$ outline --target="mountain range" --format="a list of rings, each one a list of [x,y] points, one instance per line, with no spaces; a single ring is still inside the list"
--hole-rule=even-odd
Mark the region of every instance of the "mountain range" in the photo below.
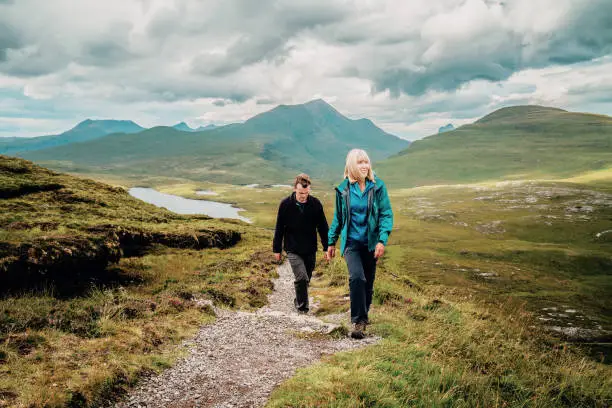
[[[81,122],[71,129],[58,135],[54,135],[26,138],[17,137],[5,138],[0,138],[0,154],[11,155],[16,155],[23,152],[38,150],[78,142],[82,142],[95,139],[113,133],[121,133],[130,134],[142,131],[144,128],[133,122],[128,120],[94,120],[88,119]]]
[[[267,183],[287,183],[298,172],[306,172],[319,179],[333,182],[341,178],[345,154],[350,148],[359,147],[369,152],[376,172],[393,186],[402,187],[430,184],[447,184],[506,179],[559,179],[594,172],[604,172],[612,170],[612,118],[608,116],[571,112],[556,108],[531,105],[502,108],[483,117],[475,122],[447,132],[438,133],[411,143],[385,132],[366,119],[353,120],[345,117],[324,101],[316,100],[302,105],[281,105],[271,110],[255,116],[243,123],[202,129],[193,129],[182,123],[169,127],[141,128],[132,122],[117,122],[113,127],[86,121],[62,135],[40,139],[36,146],[53,141],[57,145],[43,149],[12,153],[56,170],[89,174],[110,174],[139,180],[148,177],[165,177],[236,184]],[[96,130],[90,135],[82,136],[84,129]],[[119,123],[125,128],[116,132]]]
[[[84,142],[115,133],[120,133],[131,134],[140,132],[147,129],[130,120],[98,120],[86,119],[78,124],[73,128],[61,134],[26,138],[22,137],[18,137],[0,138],[0,154],[9,155],[18,155],[25,152],[45,149],[77,142]],[[181,122],[173,126],[174,129],[187,132],[198,132],[217,128],[218,126],[211,124],[194,128],[189,127],[185,122]]]
[[[367,119],[351,120],[322,100],[315,100],[301,105],[281,105],[269,111],[255,116],[243,123],[223,126],[197,132],[182,123],[169,127],[157,127],[134,133],[114,133],[86,141],[32,151],[21,152],[17,155],[58,170],[76,172],[111,173],[130,177],[154,176],[173,177],[231,183],[286,183],[298,172],[306,172],[319,179],[334,180],[341,177],[346,153],[352,148],[359,147],[367,150],[373,160],[383,160],[408,146],[410,142],[383,131]]]
[[[197,128],[192,128],[184,122],[181,122],[171,127],[177,130],[189,132],[196,132],[214,129],[214,128],[219,127],[213,124],[210,124],[206,126],[200,126]]]

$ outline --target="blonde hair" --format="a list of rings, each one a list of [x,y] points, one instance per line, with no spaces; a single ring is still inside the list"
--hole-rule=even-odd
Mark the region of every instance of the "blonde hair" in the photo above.
[[[365,151],[361,149],[352,149],[347,155],[344,173],[344,177],[347,178],[348,177],[351,183],[362,180],[362,177],[359,171],[358,166],[358,162],[362,159],[366,159],[370,164],[370,168],[366,177],[366,178],[375,183],[374,175],[369,157]]]

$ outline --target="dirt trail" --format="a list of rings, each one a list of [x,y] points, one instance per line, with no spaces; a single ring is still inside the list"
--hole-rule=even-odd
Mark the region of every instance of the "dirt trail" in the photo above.
[[[274,291],[268,296],[269,304],[253,313],[216,309],[217,319],[214,324],[202,327],[197,336],[188,342],[189,354],[160,375],[144,379],[134,390],[114,407],[134,407],[259,407],[264,405],[273,389],[283,381],[293,375],[298,368],[310,365],[320,359],[322,355],[353,349],[375,343],[380,339],[368,336],[365,340],[353,340],[347,337],[338,339],[325,335],[305,336],[299,334],[326,333],[338,327],[310,315],[298,315],[293,308],[293,275],[289,266],[286,262],[278,268],[279,277],[274,283]]]

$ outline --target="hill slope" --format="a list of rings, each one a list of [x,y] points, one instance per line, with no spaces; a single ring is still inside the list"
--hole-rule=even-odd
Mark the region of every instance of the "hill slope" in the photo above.
[[[498,110],[469,125],[463,126],[453,131],[430,136],[415,142],[409,148],[377,165],[377,171],[394,185],[407,187],[417,185],[472,182],[497,179],[540,178],[563,178],[612,167],[612,118],[608,116],[568,112],[560,109],[535,106],[517,106]]]
[[[0,155],[0,368],[0,406],[57,407],[106,405],[110,396],[122,391],[138,377],[168,364],[175,355],[172,350],[184,340],[195,336],[202,325],[214,320],[213,305],[244,310],[262,307],[272,287],[271,279],[276,267],[269,255],[270,233],[254,227],[196,216],[179,215],[132,198],[126,191],[96,182],[50,171],[23,160]]]
[[[144,247],[156,243],[172,247],[232,246],[240,237],[238,233],[223,226],[229,226],[219,221],[209,220],[206,216],[194,217],[182,216],[132,198],[125,190],[96,182],[50,171],[24,160],[0,155],[0,295],[12,287],[32,287],[44,280],[49,280],[53,283],[81,280],[78,276],[96,272],[103,274],[109,263],[117,262],[121,256],[137,252]]]
[[[95,120],[87,119],[71,129],[58,135],[44,136],[29,138],[8,138],[4,139],[0,138],[0,154],[11,155],[58,146],[64,145],[76,142],[82,142],[90,140],[110,134],[119,132],[128,134],[142,131],[145,129],[132,121],[110,120]]]
[[[28,153],[22,156],[41,163],[48,167],[75,172],[109,172],[126,176],[156,175],[233,183],[263,183],[286,182],[298,172],[305,171],[318,178],[334,180],[340,176],[343,168],[345,154],[353,147],[365,148],[376,161],[398,152],[410,143],[385,132],[366,119],[354,120],[346,118],[321,99],[301,105],[281,106],[256,116],[241,124],[235,124],[211,129],[204,132],[180,132],[173,128],[159,127],[147,130],[134,135],[115,134],[85,143],[75,144]]]

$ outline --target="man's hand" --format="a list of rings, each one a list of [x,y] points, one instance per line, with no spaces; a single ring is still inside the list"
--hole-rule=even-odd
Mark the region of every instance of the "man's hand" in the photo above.
[[[375,249],[374,253],[374,257],[377,259],[383,256],[385,249],[385,245],[379,242],[376,246]]]
[[[335,255],[335,246],[331,245],[329,247],[328,245],[327,256],[327,260],[331,260]]]
[[[328,251],[329,250],[324,250],[324,259],[329,262],[332,259],[329,256]]]
[[[274,257],[277,262],[280,262],[281,258],[281,253],[274,253]]]

